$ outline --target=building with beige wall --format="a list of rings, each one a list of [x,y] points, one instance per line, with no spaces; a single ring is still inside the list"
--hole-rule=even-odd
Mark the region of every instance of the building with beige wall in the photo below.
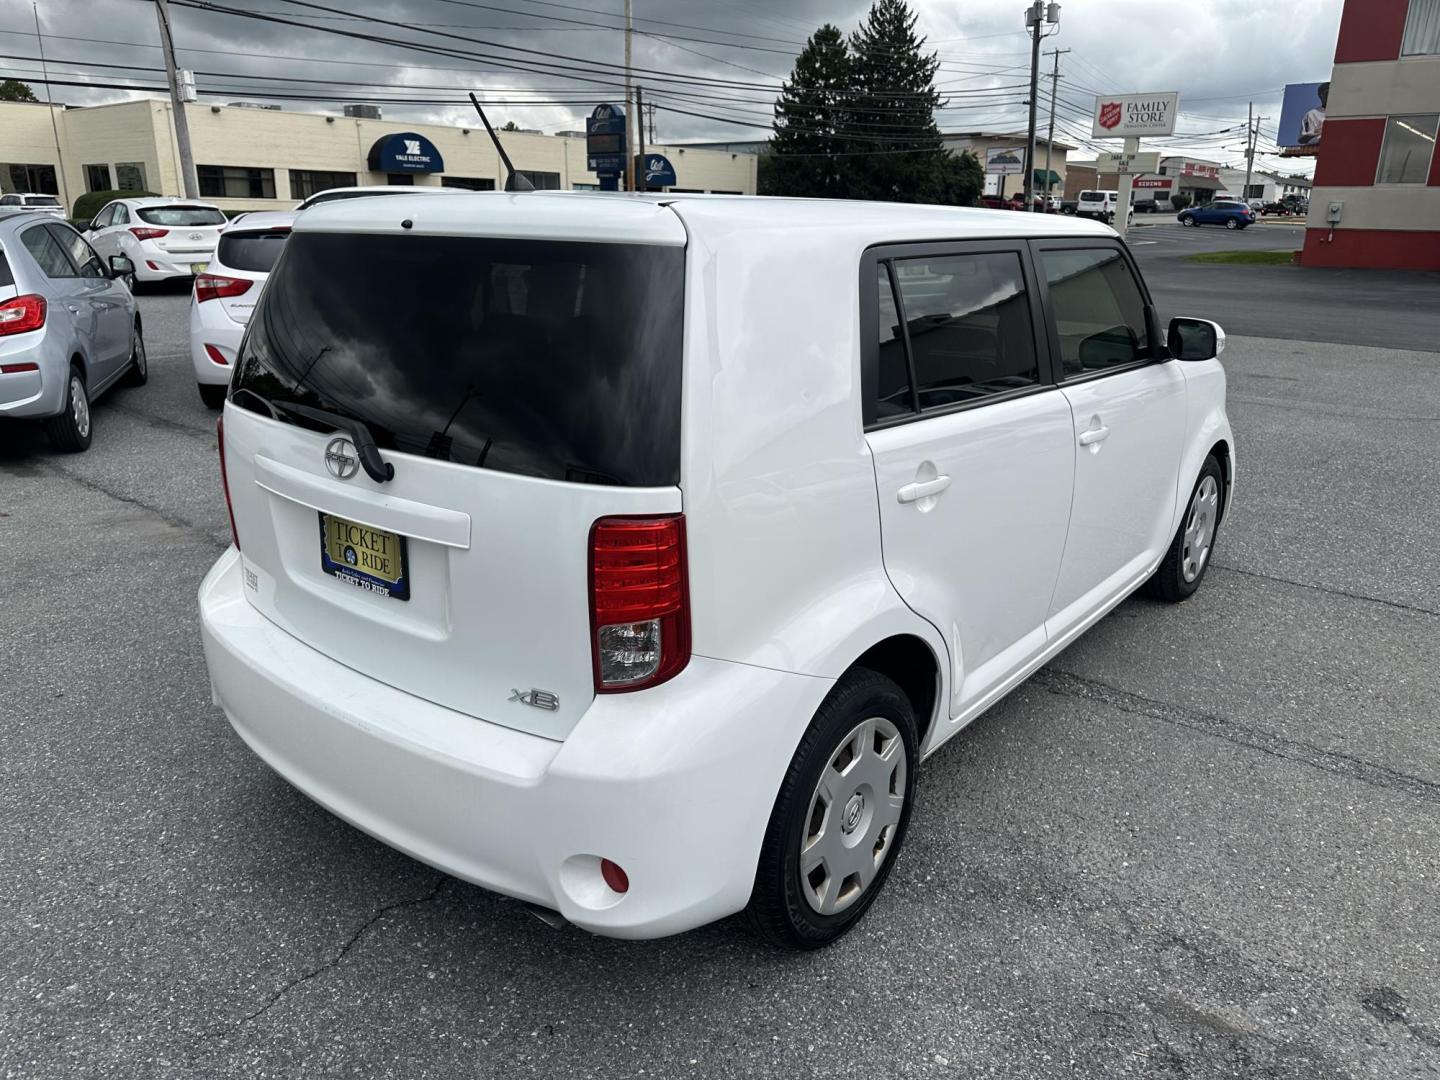
[[[946,133],[941,136],[947,149],[955,155],[969,150],[985,167],[988,151],[1016,151],[1022,164],[1019,171],[1008,173],[987,173],[984,194],[1006,197],[1023,194],[1025,183],[1023,168],[1027,138],[1025,133],[982,132]],[[1065,189],[1068,153],[1077,147],[1056,140],[1052,145],[1042,136],[1036,136],[1035,193],[1046,193],[1048,178],[1050,193],[1058,197]],[[1046,174],[1047,160],[1050,172]]]
[[[228,211],[286,208],[308,195],[328,187],[398,183],[485,189],[504,187],[501,162],[483,127],[470,128],[233,105],[189,104],[186,111],[202,197]],[[86,191],[117,189],[179,195],[182,189],[171,107],[168,100],[148,98],[84,109],[31,103],[0,103],[0,191],[29,190],[58,194],[69,208]],[[539,188],[575,190],[599,187],[599,179],[587,169],[585,138],[504,131],[500,136],[514,165]],[[667,156],[677,170],[675,190],[755,194],[757,158],[749,154],[664,145],[646,149]],[[438,152],[440,169],[388,173],[372,169],[376,150],[389,137],[418,134]]]

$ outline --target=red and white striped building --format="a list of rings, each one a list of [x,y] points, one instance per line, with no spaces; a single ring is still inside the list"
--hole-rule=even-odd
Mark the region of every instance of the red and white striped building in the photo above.
[[[1315,177],[1302,262],[1306,266],[1364,267],[1440,270],[1440,154],[1436,153],[1437,130],[1440,126],[1440,0],[1345,0]],[[1339,223],[1332,229],[1326,217],[1333,202],[1343,202]]]

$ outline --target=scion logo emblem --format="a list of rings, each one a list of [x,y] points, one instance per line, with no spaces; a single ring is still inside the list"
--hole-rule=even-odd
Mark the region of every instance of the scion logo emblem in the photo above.
[[[420,142],[417,140],[410,140],[402,140],[404,143],[406,155],[421,155]]]
[[[1098,122],[1101,127],[1107,130],[1111,130],[1118,126],[1122,118],[1122,104],[1118,102],[1108,102],[1101,105],[1098,117]]]
[[[346,480],[354,476],[358,471],[360,463],[354,443],[346,438],[334,438],[327,444],[324,457],[327,470],[338,479]]]

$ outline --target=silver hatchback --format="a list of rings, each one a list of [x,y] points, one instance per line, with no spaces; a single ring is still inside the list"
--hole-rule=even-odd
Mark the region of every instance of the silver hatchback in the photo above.
[[[0,210],[0,419],[41,420],[56,449],[73,452],[87,449],[93,436],[90,403],[113,384],[143,385],[148,374],[140,317],[127,283],[134,268],[126,256],[113,256],[108,266],[70,224],[33,212]]]

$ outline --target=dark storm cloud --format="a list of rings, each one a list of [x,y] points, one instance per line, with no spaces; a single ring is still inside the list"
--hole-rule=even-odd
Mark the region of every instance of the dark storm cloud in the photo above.
[[[283,100],[286,109],[329,110],[360,96],[454,99],[473,87],[487,98],[563,98],[567,104],[496,105],[497,118],[548,131],[579,127],[592,102],[618,99],[619,90],[535,70],[547,60],[614,83],[623,55],[622,0],[324,0],[332,12],[303,8],[283,0],[217,0],[226,5],[301,23],[504,57],[518,71],[481,59],[437,56],[285,25],[184,8],[171,9],[182,63],[204,74],[198,76],[203,100],[267,100],[266,91],[318,95],[320,101]],[[1062,65],[1059,137],[1086,136],[1094,92],[1176,89],[1182,93],[1182,131],[1195,136],[1187,145],[1197,155],[1231,162],[1240,156],[1244,135],[1223,131],[1243,121],[1251,96],[1273,132],[1281,85],[1328,77],[1342,0],[1319,0],[1300,10],[1282,0],[1216,0],[1202,13],[1142,0],[1073,0],[1063,6],[1059,33],[1044,46],[1073,49]],[[855,0],[635,0],[635,67],[660,110],[655,123],[663,139],[764,137],[774,91],[806,37],[824,21],[852,31],[869,5]],[[1024,82],[1028,63],[1022,0],[915,0],[921,27],[943,60],[937,83],[953,98],[940,123],[947,130],[1017,130],[1025,124],[1024,91],[999,89]],[[102,68],[96,64],[159,66],[154,9],[140,0],[39,0],[49,57],[74,63],[54,65],[53,78],[164,84],[159,72]],[[30,11],[16,0],[0,12],[1,53],[36,55]],[[395,100],[384,104],[387,117],[460,123],[469,117],[466,107]],[[77,105],[128,97],[125,91],[58,87],[54,97]],[[364,84],[356,87],[241,79],[238,75],[339,80]],[[2,61],[8,74],[35,74],[34,62]],[[358,14],[393,20],[406,29],[357,21]],[[541,55],[507,52],[502,45],[538,50]],[[457,41],[428,31],[478,39]],[[666,76],[697,80],[686,84],[666,81]]]

